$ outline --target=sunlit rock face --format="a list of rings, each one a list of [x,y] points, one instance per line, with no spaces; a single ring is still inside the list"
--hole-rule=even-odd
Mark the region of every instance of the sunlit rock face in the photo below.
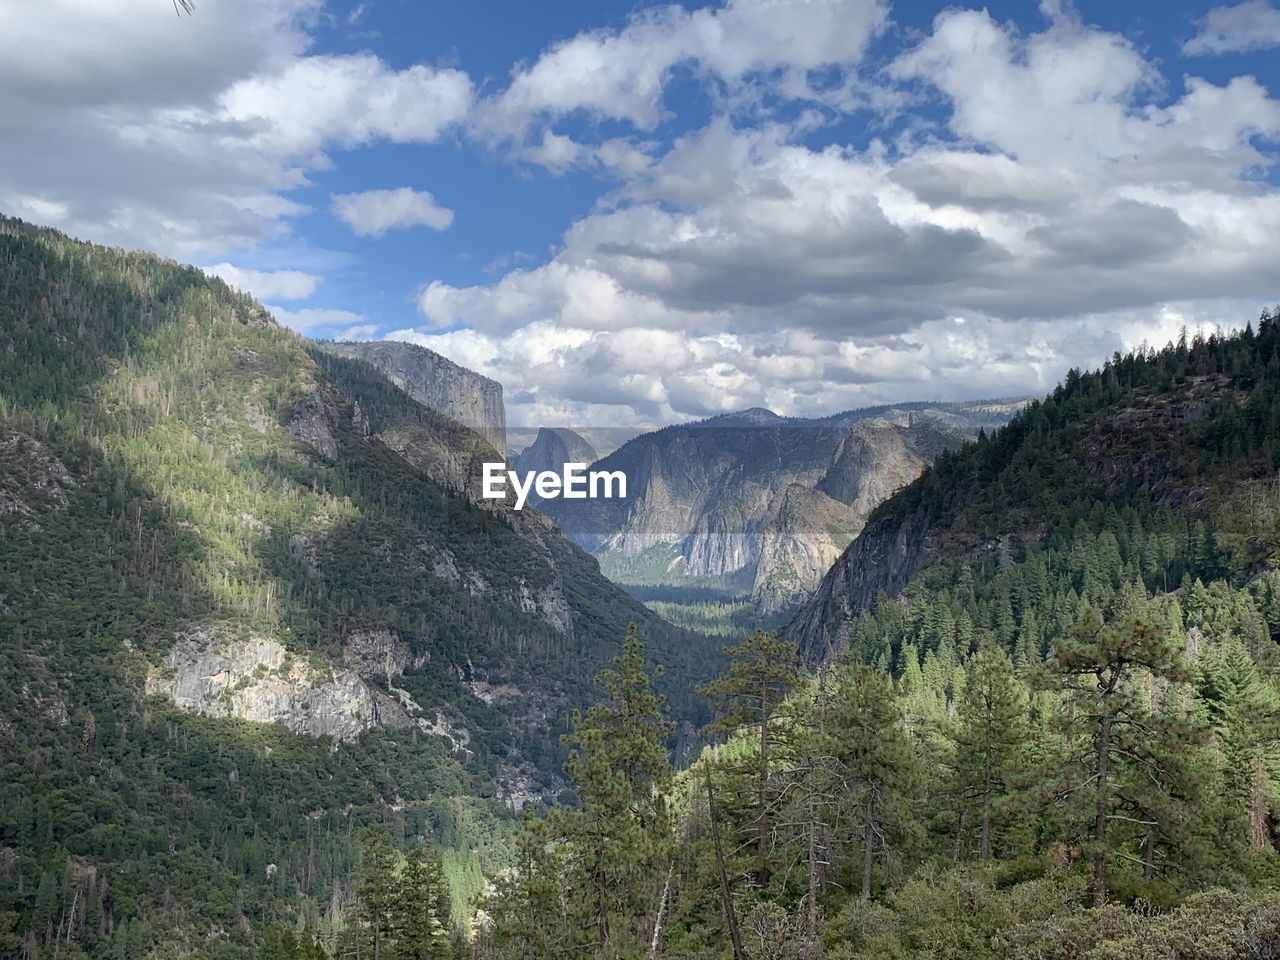
[[[204,627],[180,638],[161,663],[150,670],[145,686],[148,693],[167,697],[180,709],[192,713],[283,725],[293,732],[340,741],[350,740],[376,725],[408,726],[414,723],[402,705],[365,682],[357,669],[316,662],[289,652],[276,639],[251,632],[238,632],[230,628]],[[396,652],[384,649],[382,663],[395,663]]]
[[[338,355],[365,360],[381,370],[389,379],[416,401],[463,424],[485,437],[500,454],[506,451],[505,411],[501,385],[430,350],[413,344],[391,341],[372,342],[326,342],[318,344],[324,350]]]

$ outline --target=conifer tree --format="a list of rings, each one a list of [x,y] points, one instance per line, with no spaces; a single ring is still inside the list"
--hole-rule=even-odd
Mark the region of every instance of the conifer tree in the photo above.
[[[1086,767],[1087,774],[1070,784],[1071,794],[1085,793],[1090,801],[1091,840],[1093,869],[1092,898],[1095,906],[1105,905],[1111,856],[1108,844],[1111,824],[1121,821],[1145,829],[1159,824],[1152,817],[1154,809],[1133,811],[1131,784],[1140,779],[1145,789],[1167,796],[1171,789],[1169,770],[1161,766],[1151,750],[1154,728],[1150,709],[1138,686],[1144,675],[1175,682],[1187,680],[1181,651],[1159,630],[1139,621],[1118,625],[1104,625],[1094,609],[1088,607],[1069,634],[1056,642],[1049,667],[1071,705],[1068,739],[1078,753],[1070,759]]]
[[[367,828],[361,838],[361,865],[357,880],[359,893],[358,924],[354,935],[367,944],[372,960],[383,960],[392,956],[388,948],[395,925],[394,912],[397,899],[396,878],[397,854],[390,845],[384,830],[376,828]]]
[[[727,671],[704,687],[702,692],[716,704],[720,718],[708,729],[712,732],[735,732],[751,726],[756,732],[759,750],[756,758],[756,813],[755,830],[756,852],[755,879],[761,887],[767,883],[769,876],[769,832],[770,828],[772,753],[776,735],[772,722],[799,676],[799,658],[794,644],[780,640],[776,634],[759,630],[740,645],[725,648],[731,660]]]
[[[557,810],[550,821],[553,838],[570,848],[565,880],[566,901],[584,938],[582,946],[599,958],[623,958],[640,955],[646,947],[661,906],[663,881],[672,859],[672,838],[667,799],[672,774],[664,741],[672,729],[662,697],[654,692],[634,624],[629,630],[620,656],[598,678],[609,699],[574,717],[574,731],[566,739],[574,748],[565,767],[582,801],[580,810]]]
[[[826,705],[824,726],[808,734],[818,740],[805,751],[818,758],[839,784],[840,810],[828,812],[855,825],[852,839],[861,852],[861,868],[857,873],[861,900],[870,901],[875,863],[887,856],[896,840],[907,840],[917,831],[911,804],[920,784],[921,773],[915,751],[905,730],[899,698],[889,677],[863,665],[841,662],[830,670],[831,695]]]
[[[962,803],[973,811],[978,830],[977,856],[981,861],[991,857],[993,829],[996,819],[1008,806],[1008,797],[1016,782],[1023,752],[1029,738],[1026,692],[1015,675],[1012,662],[1004,651],[986,646],[971,661],[957,711],[955,767]]]
[[[452,955],[449,924],[451,911],[450,898],[439,851],[433,841],[427,839],[409,854],[395,882],[391,919],[395,960],[448,960]]]
[[[495,882],[495,890],[482,907],[481,925],[493,950],[483,954],[484,960],[522,960],[527,957],[538,957],[547,960],[573,960],[576,954],[573,948],[578,939],[571,932],[565,893],[567,847],[551,842],[547,823],[534,818],[531,812],[526,811],[521,829],[517,836],[514,862]]]

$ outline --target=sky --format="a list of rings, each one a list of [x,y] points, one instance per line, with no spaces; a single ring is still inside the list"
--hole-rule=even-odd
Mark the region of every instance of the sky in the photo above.
[[[198,0],[193,16],[178,15],[171,0],[47,0],[0,4],[0,212],[60,228],[84,239],[152,250],[194,264],[261,299],[281,322],[310,337],[412,340],[502,382],[511,425],[649,426],[762,405],[784,415],[813,416],[883,402],[1043,394],[1072,366],[1095,367],[1116,351],[1166,343],[1182,329],[1238,328],[1280,299],[1280,10],[1268,0],[1221,6],[1191,2],[994,2],[982,7],[861,0],[730,0],[724,3],[515,2],[416,0]]]

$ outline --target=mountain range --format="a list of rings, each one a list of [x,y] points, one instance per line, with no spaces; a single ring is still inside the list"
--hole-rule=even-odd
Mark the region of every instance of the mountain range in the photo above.
[[[519,812],[550,807],[582,813],[573,775],[621,778],[569,754],[561,734],[602,722],[595,674],[636,661],[615,661],[633,623],[661,694],[641,707],[662,716],[639,737],[687,767],[712,711],[697,691],[725,665],[719,640],[668,623],[601,572],[631,586],[750,596],[755,624],[772,615],[810,668],[832,664],[841,697],[877,668],[889,699],[879,732],[906,745],[884,770],[918,755],[929,764],[891,784],[901,828],[856,860],[868,884],[878,857],[876,914],[893,937],[918,922],[938,876],[1015,913],[1080,863],[1095,798],[1000,807],[999,874],[942,873],[974,845],[973,791],[953,789],[951,759],[977,756],[955,716],[995,650],[1007,657],[1019,764],[1068,775],[1086,769],[1042,673],[1088,610],[1121,624],[1146,616],[1191,667],[1126,690],[1125,702],[1199,724],[1194,768],[1166,753],[1151,797],[1146,768],[1117,752],[1117,799],[1145,816],[1116,815],[1113,887],[1146,904],[1220,881],[1244,888],[1267,875],[1280,834],[1275,792],[1280,540],[1280,320],[1114,358],[1093,374],[1074,371],[1044,400],[898,404],[803,420],[754,409],[642,434],[605,453],[566,428],[543,429],[511,459],[530,471],[581,459],[629,476],[624,501],[548,501],[532,510],[480,497],[480,464],[501,458],[507,443],[500,386],[415,345],[314,344],[279,326],[259,303],[191,267],[0,218],[0,850],[0,956],[253,957],[268,928],[355,929],[370,874],[358,851],[367,826],[405,850],[436,841],[459,929],[495,877],[510,889],[514,856],[559,863],[556,844],[516,845]],[[817,821],[814,794],[779,794],[798,817],[776,852],[755,843],[759,781],[725,766],[718,774],[733,877],[706,852],[716,816],[683,776],[671,803],[686,841],[665,873],[675,895],[670,936],[694,957],[724,954],[718,910],[744,890],[761,925],[800,902],[777,855],[827,856],[792,827]],[[832,941],[876,957],[874,934],[849,921],[850,855],[824,895]],[[1020,770],[1003,788],[1026,801],[1038,786]],[[858,842],[837,817],[827,834],[832,849]],[[774,872],[763,893],[742,851]],[[706,757],[750,757],[751,737]],[[606,672],[614,695],[636,687]],[[826,691],[795,675],[799,691]]]
[[[628,478],[628,497],[612,501],[548,501],[542,507],[573,539],[600,559],[603,570],[617,582],[646,587],[706,588],[723,596],[748,595],[756,612],[777,615],[807,598],[835,559],[860,530],[872,508],[891,493],[913,480],[934,458],[1007,421],[1025,402],[1017,398],[967,403],[912,403],[859,409],[820,419],[789,418],[758,408],[641,434],[597,462],[597,469],[622,471]]]

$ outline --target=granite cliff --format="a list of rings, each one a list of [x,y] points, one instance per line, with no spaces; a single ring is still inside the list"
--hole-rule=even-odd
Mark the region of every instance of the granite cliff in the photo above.
[[[942,451],[959,447],[979,431],[1006,422],[1022,401],[995,401],[964,404],[907,404],[853,411],[822,419],[785,418],[758,408],[644,434],[597,462],[598,469],[623,470],[628,478],[628,499],[609,502],[553,501],[543,507],[573,539],[597,555],[605,572],[620,582],[651,587],[693,585],[749,597],[756,610],[774,615],[805,600],[878,503],[915,478]]]
[[[463,424],[479,433],[500,453],[506,453],[506,429],[502,390],[499,383],[461,366],[433,351],[415,344],[396,341],[357,342],[319,342],[322,349],[338,355],[361,359],[375,366],[416,401]]]
[[[539,428],[533,443],[521,450],[511,467],[521,472],[538,471],[560,471],[566,462],[592,464],[597,458],[597,452],[587,440],[575,432],[566,428],[544,428]]]

